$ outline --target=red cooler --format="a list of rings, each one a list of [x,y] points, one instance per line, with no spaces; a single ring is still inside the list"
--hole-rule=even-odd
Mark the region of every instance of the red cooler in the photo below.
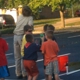
[[[68,56],[67,55],[65,56],[60,56],[58,57],[59,67],[60,72],[66,72],[66,66],[68,62]]]

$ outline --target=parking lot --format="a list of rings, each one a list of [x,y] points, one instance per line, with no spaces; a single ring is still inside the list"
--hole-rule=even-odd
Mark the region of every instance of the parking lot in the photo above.
[[[59,55],[67,54],[70,53],[69,58],[69,66],[70,64],[69,69],[69,73],[68,74],[64,73],[60,73],[60,77],[64,80],[80,80],[79,75],[80,77],[79,73],[80,75],[80,68],[79,70],[80,64],[77,64],[78,63],[80,62],[80,31],[74,31],[72,32],[68,31],[70,32],[64,31],[66,32],[57,32],[56,31],[55,36],[57,40],[58,46],[59,44],[60,50]],[[7,41],[9,45],[9,50],[6,55],[7,55],[8,63],[9,70],[10,72],[10,77],[7,77],[6,80],[10,80],[8,79],[13,80],[18,80],[16,79],[15,70],[15,62],[14,58],[13,43],[13,36],[9,36],[9,37],[4,36],[4,37]],[[43,61],[43,57],[41,53],[38,53],[38,59],[37,64],[40,72],[39,75],[38,80],[44,80],[45,76],[44,76]],[[39,35],[35,35],[35,39],[36,37],[39,38]],[[75,64],[76,63],[76,66]]]

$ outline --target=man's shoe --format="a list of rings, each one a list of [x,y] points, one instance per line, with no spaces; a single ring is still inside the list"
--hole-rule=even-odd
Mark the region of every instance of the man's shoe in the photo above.
[[[22,79],[23,78],[21,74],[20,76],[17,76],[17,79]]]

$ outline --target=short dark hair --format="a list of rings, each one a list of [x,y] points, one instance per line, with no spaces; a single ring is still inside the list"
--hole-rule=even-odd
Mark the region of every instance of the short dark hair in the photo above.
[[[46,32],[46,36],[50,39],[52,39],[54,34],[55,33],[51,30],[50,30]]]
[[[32,43],[33,38],[32,34],[27,34],[25,37],[27,42],[31,42]]]
[[[31,9],[27,6],[23,6],[22,11],[22,15],[25,16],[31,16],[32,14],[32,13]]]
[[[52,25],[48,25],[47,30],[50,30],[54,31],[55,29],[56,28]]]
[[[47,30],[53,30],[54,32],[55,28],[54,26],[50,24],[49,26],[49,24],[45,24],[43,29],[46,33]]]
[[[25,25],[24,28],[24,32],[30,30],[28,29],[32,29],[32,27],[28,25]]]
[[[44,31],[47,31],[47,27],[50,25],[46,24],[45,24],[43,28]]]

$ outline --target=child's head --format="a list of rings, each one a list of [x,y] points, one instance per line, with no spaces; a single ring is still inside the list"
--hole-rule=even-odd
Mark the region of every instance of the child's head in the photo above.
[[[55,29],[56,28],[52,25],[47,24],[43,26],[45,27],[43,28],[44,32],[49,31],[47,30],[51,30],[54,31]]]
[[[27,34],[32,34],[32,27],[28,25],[25,25],[24,28],[24,33]]]
[[[33,42],[33,38],[32,34],[27,34],[25,37],[27,42],[33,43],[31,42]]]
[[[47,27],[50,25],[46,24],[45,24],[43,28],[43,31],[46,32],[47,31]]]
[[[47,30],[52,30],[54,33],[55,27],[53,25],[49,25],[47,28]]]
[[[52,39],[53,38],[54,32],[51,30],[50,30],[46,32],[46,39]]]

